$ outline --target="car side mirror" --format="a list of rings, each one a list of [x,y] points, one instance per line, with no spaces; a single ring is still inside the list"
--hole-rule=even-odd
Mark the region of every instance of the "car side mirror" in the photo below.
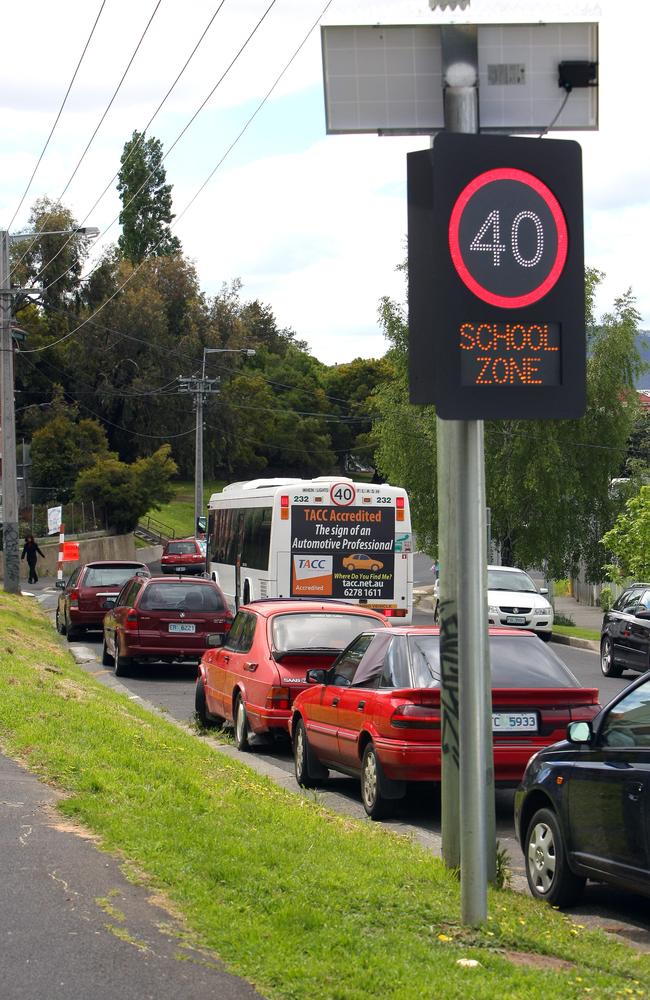
[[[642,619],[650,619],[650,610],[647,609],[645,605],[640,605],[632,610],[635,617]]]
[[[224,644],[225,638],[224,633],[211,633],[206,636],[206,645],[210,648],[216,648],[220,647]]]
[[[548,588],[540,588],[539,591],[540,595],[544,596],[548,596],[549,592]]]
[[[106,598],[105,599],[105,606],[110,608],[114,607],[117,601],[117,597],[108,597]]]
[[[313,684],[324,684],[326,679],[326,670],[323,668],[311,668],[307,670],[306,677],[307,682]]]
[[[55,589],[61,590],[65,590],[66,586],[66,582],[62,580],[57,580],[55,583]]]
[[[577,721],[569,724],[567,728],[567,738],[571,743],[580,744],[586,744],[591,741],[593,734],[592,724],[588,721]]]

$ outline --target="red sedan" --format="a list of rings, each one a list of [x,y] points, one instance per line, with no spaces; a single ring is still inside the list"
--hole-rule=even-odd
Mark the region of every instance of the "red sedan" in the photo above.
[[[360,777],[363,805],[373,820],[389,815],[396,800],[404,797],[407,781],[440,782],[441,735],[439,628],[395,627],[387,632],[364,632],[355,639],[328,670],[311,670],[307,678],[311,685],[294,700],[291,724],[297,782],[308,788],[327,779],[329,769]],[[600,709],[597,688],[583,688],[562,661],[530,631],[490,628],[490,650],[492,673],[492,715],[495,777],[498,785],[509,787],[519,783],[528,760],[537,750],[565,737],[568,722],[593,719]]]
[[[233,721],[236,745],[241,750],[248,750],[253,737],[288,736],[293,702],[297,694],[307,686],[306,675],[309,668],[329,668],[342,650],[362,631],[372,629],[391,630],[385,618],[372,610],[343,602],[271,599],[251,602],[239,610],[222,648],[206,651],[200,664],[195,703],[197,715],[204,725]]]
[[[232,616],[220,587],[215,582],[205,579],[173,579],[158,577],[143,578],[135,577],[124,586],[117,597],[109,600],[112,607],[105,616],[102,663],[107,666],[113,664],[117,676],[127,674],[135,662],[152,661],[174,662],[189,661],[197,662],[211,643],[220,642],[223,635],[231,626]]]

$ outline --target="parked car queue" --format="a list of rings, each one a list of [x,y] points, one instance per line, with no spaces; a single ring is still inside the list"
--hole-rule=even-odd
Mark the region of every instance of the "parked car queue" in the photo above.
[[[389,815],[412,781],[439,781],[441,749],[439,629],[391,626],[371,609],[334,602],[260,601],[240,609],[234,619],[217,584],[207,579],[152,577],[142,563],[91,563],[75,572],[62,589],[57,608],[57,627],[72,640],[103,617],[103,662],[122,675],[139,663],[189,660],[199,664],[195,701],[196,714],[205,725],[232,721],[239,750],[275,739],[293,740],[296,782],[309,788],[327,781],[331,770],[358,777],[364,809],[373,820]],[[596,689],[582,688],[565,665],[531,633],[518,629],[491,628],[494,758],[497,783],[518,784],[514,815],[531,893],[555,906],[569,906],[577,900],[588,878],[650,895],[650,673],[646,673],[601,710]],[[647,662],[624,654],[630,618],[650,629],[650,586],[639,583],[624,593],[604,619],[601,667],[643,669]],[[120,575],[128,577],[116,595]]]

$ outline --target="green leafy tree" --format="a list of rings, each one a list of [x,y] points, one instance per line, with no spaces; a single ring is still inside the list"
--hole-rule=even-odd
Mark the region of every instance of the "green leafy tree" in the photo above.
[[[117,186],[123,205],[119,220],[123,228],[117,244],[122,256],[133,264],[138,264],[148,255],[169,256],[180,252],[181,247],[180,240],[170,232],[170,225],[174,217],[172,210],[172,185],[166,183],[166,172],[162,162],[163,158],[162,143],[154,137],[145,138],[144,134],[136,130],[124,146]]]
[[[650,476],[650,410],[642,409],[638,415],[633,427],[628,441],[625,462],[621,471],[621,476],[633,478],[639,476],[646,477]]]
[[[68,413],[59,412],[42,427],[33,434],[31,445],[32,481],[39,502],[55,499],[64,503],[72,499],[76,479],[81,470],[105,459],[108,454],[108,445],[106,435],[100,424],[92,419],[77,420],[76,408],[70,407]]]
[[[588,270],[586,277],[588,327],[587,413],[580,421],[502,421],[486,423],[485,435],[487,502],[491,509],[493,537],[500,543],[504,563],[539,566],[547,559],[552,575],[562,577],[584,560],[590,580],[602,577],[603,550],[599,540],[620,509],[620,501],[609,490],[610,481],[618,473],[637,410],[634,381],[641,364],[634,344],[639,319],[631,292],[616,300],[613,311],[596,324],[593,317],[593,295],[602,275]],[[433,407],[411,407],[408,401],[407,380],[408,325],[402,308],[387,299],[382,302],[381,316],[387,337],[393,346],[389,353],[398,375],[378,391],[377,401],[381,416],[376,430],[380,441],[378,460],[381,470],[394,482],[404,485],[410,493],[415,527],[420,543],[432,553],[436,550],[437,521],[436,498],[435,424]]]
[[[617,558],[617,563],[606,566],[610,579],[621,582],[630,577],[639,580],[647,580],[650,576],[650,485],[643,485],[638,494],[626,502],[624,511],[617,519],[613,527],[602,537],[602,544]]]
[[[132,464],[122,463],[114,453],[97,461],[79,474],[75,487],[75,498],[80,501],[90,501],[103,504],[110,528],[117,533],[125,533],[133,530],[142,516],[152,509],[159,509],[161,505],[171,499],[173,492],[170,481],[177,471],[177,466],[171,457],[169,444],[165,444],[149,457],[140,459]]]

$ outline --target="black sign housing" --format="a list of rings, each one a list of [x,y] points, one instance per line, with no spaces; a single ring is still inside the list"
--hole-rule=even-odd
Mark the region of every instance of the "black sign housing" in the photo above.
[[[442,133],[436,135],[432,149],[408,154],[409,321],[410,398],[413,403],[435,403],[438,415],[445,419],[540,419],[579,418],[586,408],[585,368],[586,364],[582,206],[581,148],[573,141]]]

